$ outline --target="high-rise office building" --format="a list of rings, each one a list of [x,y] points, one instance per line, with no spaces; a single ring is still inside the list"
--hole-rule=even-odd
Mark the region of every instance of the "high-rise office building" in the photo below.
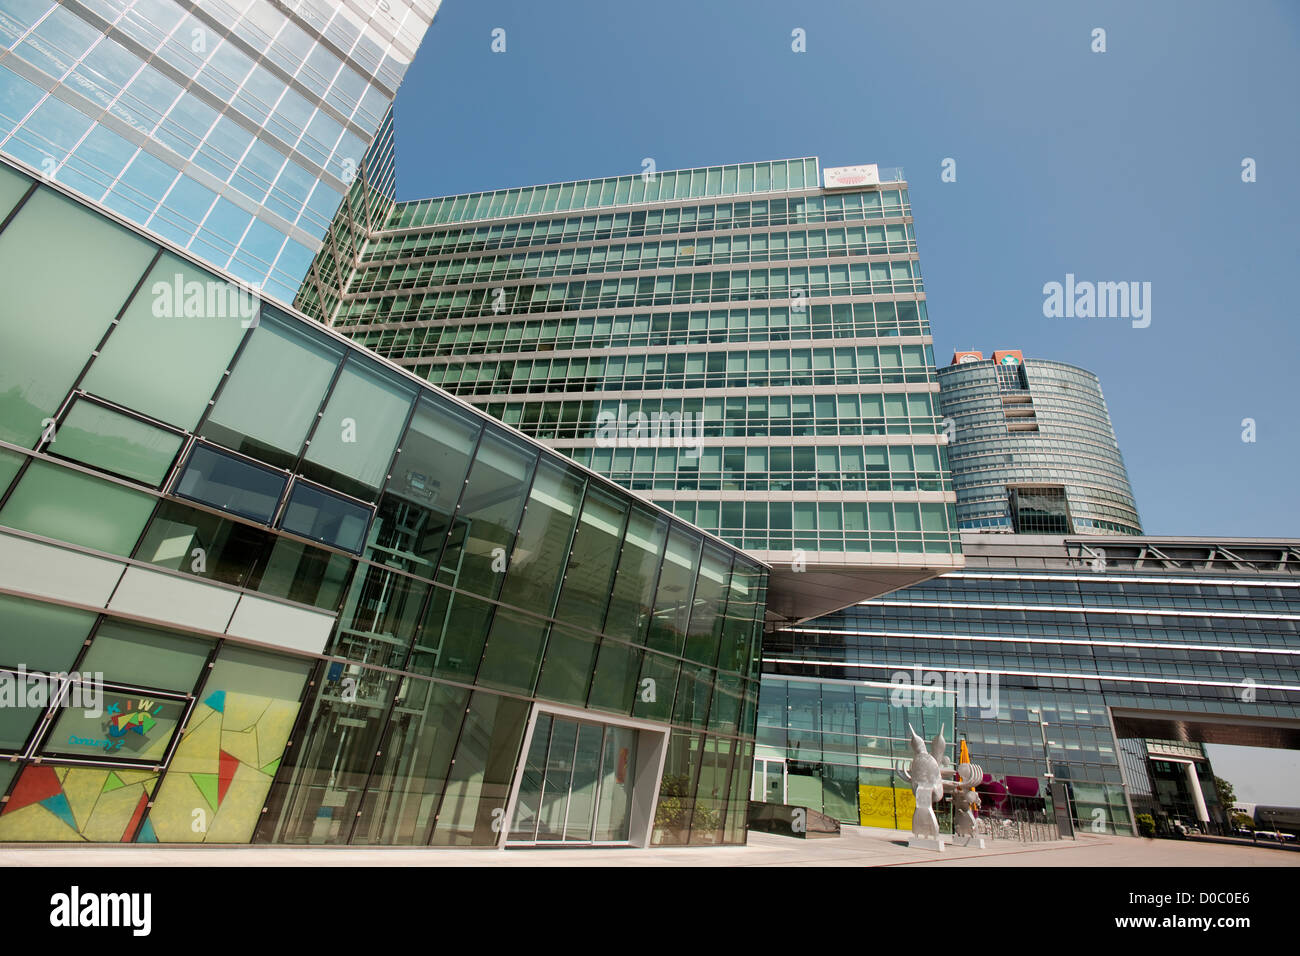
[[[284,302],[293,298],[365,154],[379,132],[402,78],[441,0],[391,0],[363,7],[331,0],[0,0],[0,150]]]
[[[354,252],[323,251],[298,303],[333,328],[772,565],[769,612],[797,620],[961,566],[952,490],[946,471],[932,344],[906,182],[898,170],[848,166],[821,172],[817,159],[805,158],[628,175],[395,203],[383,225],[359,224],[350,204],[337,228]]]
[[[472,846],[744,842],[767,569],[759,562],[302,315],[250,296],[185,252],[0,157],[0,682],[0,841],[298,843]]]
[[[956,352],[950,365],[938,371],[940,412],[949,436],[948,453],[956,495],[957,520],[961,530],[1033,534],[1142,534],[1137,508],[1097,375],[1065,363],[1023,357],[1019,350],[999,350],[986,359],[977,351]]]

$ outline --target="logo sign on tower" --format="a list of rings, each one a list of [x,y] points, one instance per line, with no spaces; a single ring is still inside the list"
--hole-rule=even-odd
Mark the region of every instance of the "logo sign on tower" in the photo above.
[[[877,164],[828,168],[824,170],[824,189],[830,189],[851,188],[869,185],[878,185],[880,181]]]

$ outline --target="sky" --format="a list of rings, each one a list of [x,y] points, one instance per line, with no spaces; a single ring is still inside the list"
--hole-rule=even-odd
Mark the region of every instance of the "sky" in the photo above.
[[[1294,295],[1300,245],[1300,3],[1283,2],[942,2],[631,0],[445,0],[396,100],[397,197],[405,199],[639,172],[646,157],[660,170],[817,155],[824,167],[873,162],[906,170],[937,360],[946,365],[954,349],[1020,348],[1026,356],[1074,363],[1099,375],[1147,534],[1300,538],[1300,429],[1295,386],[1300,327]],[[1150,324],[1141,329],[1125,318],[1051,318],[1044,316],[1044,285],[1076,281],[1150,283]],[[1272,752],[1268,776],[1247,772],[1259,760],[1211,747],[1236,769],[1239,794],[1257,801],[1300,804],[1300,757]],[[505,52],[491,50],[496,29],[504,30]],[[955,181],[942,181],[945,160],[954,160]],[[1245,160],[1253,160],[1254,182],[1242,181]],[[803,30],[804,51],[794,52],[794,30]]]
[[[1292,2],[989,3],[661,0],[657,2],[445,0],[397,96],[398,196],[403,199],[638,172],[647,156],[661,169],[818,155],[823,167],[871,162],[906,170],[938,362],[946,365],[954,349],[1010,348],[1087,368],[1100,377],[1147,534],[1300,537],[1296,474],[1300,459],[1294,380],[1300,330],[1293,292],[1300,246],[1300,113],[1300,4]],[[1136,329],[1128,318],[1045,318],[1043,286],[1069,274],[1078,281],[1150,283],[1150,326]],[[955,160],[956,182],[941,181],[944,159]],[[505,30],[505,52],[492,52],[493,29]],[[1245,158],[1254,159],[1255,182],[1241,181]],[[805,52],[793,52],[793,30],[804,30]],[[1093,52],[1095,29],[1105,30],[1105,52]],[[1254,441],[1243,441],[1244,418],[1254,421]]]

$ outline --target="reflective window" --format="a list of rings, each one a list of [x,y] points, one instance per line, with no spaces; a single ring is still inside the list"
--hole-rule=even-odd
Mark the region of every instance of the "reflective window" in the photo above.
[[[288,479],[285,475],[202,444],[196,444],[174,488],[174,494],[256,521],[269,523],[274,515]]]
[[[711,665],[715,663],[723,627],[723,609],[726,602],[728,581],[730,576],[731,555],[710,544],[705,546],[694,594],[684,655],[692,660]]]
[[[593,675],[587,703],[589,707],[626,715],[631,711],[634,697],[638,689],[638,682],[644,652],[637,648],[610,640],[604,640],[601,644]]]
[[[610,599],[612,579],[616,569],[628,505],[590,484],[578,525],[571,544],[571,552],[555,614],[557,620],[594,630],[600,630],[604,621],[606,607]]]
[[[433,837],[434,845],[493,846],[497,841],[530,707],[528,702],[476,691],[472,696]]]
[[[379,502],[371,556],[429,578],[445,539],[482,425],[446,402],[422,395],[395,461],[390,479]]]
[[[538,466],[522,522],[513,548],[500,598],[505,603],[548,616],[553,610],[556,594],[569,552],[579,503],[582,497],[585,481],[577,472],[549,460],[543,460]]]
[[[536,689],[537,697],[579,705],[586,703],[599,639],[594,634],[554,625],[545,648],[545,660]]]
[[[654,596],[669,523],[663,517],[633,505],[618,562],[605,628],[606,632],[612,636],[639,643],[644,641],[654,604]]]
[[[702,539],[680,528],[674,528],[669,535],[665,556],[660,575],[647,646],[678,656],[682,653],[690,611]]]
[[[536,451],[494,430],[488,430],[479,444],[439,568],[439,581],[480,595],[495,596],[501,585],[506,558],[510,551],[537,455]]]
[[[82,673],[102,673],[104,680],[117,683],[126,683],[143,688],[185,692],[191,691],[204,667],[213,645],[212,641],[108,618],[101,624],[79,668]]]
[[[372,511],[360,504],[330,493],[300,480],[295,482],[280,523],[282,529],[358,554],[363,550]]]
[[[435,811],[445,789],[453,752],[464,719],[469,690],[415,680],[407,682],[403,706],[393,710],[380,747],[381,756],[371,775],[353,843],[393,845],[427,845],[433,828]]]

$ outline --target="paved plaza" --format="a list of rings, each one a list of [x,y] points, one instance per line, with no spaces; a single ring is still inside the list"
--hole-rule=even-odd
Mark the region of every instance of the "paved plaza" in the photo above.
[[[891,830],[847,826],[840,837],[806,840],[752,832],[745,847],[671,847],[644,849],[527,849],[504,851],[397,848],[246,846],[218,847],[15,845],[0,846],[0,866],[144,867],[153,866],[510,866],[670,866],[865,866],[1022,866],[1075,867],[1178,866],[1216,867],[1300,866],[1300,850],[1206,842],[1082,836],[1076,840],[1034,844],[999,841],[983,851],[950,846],[941,854],[907,848],[905,834]]]

